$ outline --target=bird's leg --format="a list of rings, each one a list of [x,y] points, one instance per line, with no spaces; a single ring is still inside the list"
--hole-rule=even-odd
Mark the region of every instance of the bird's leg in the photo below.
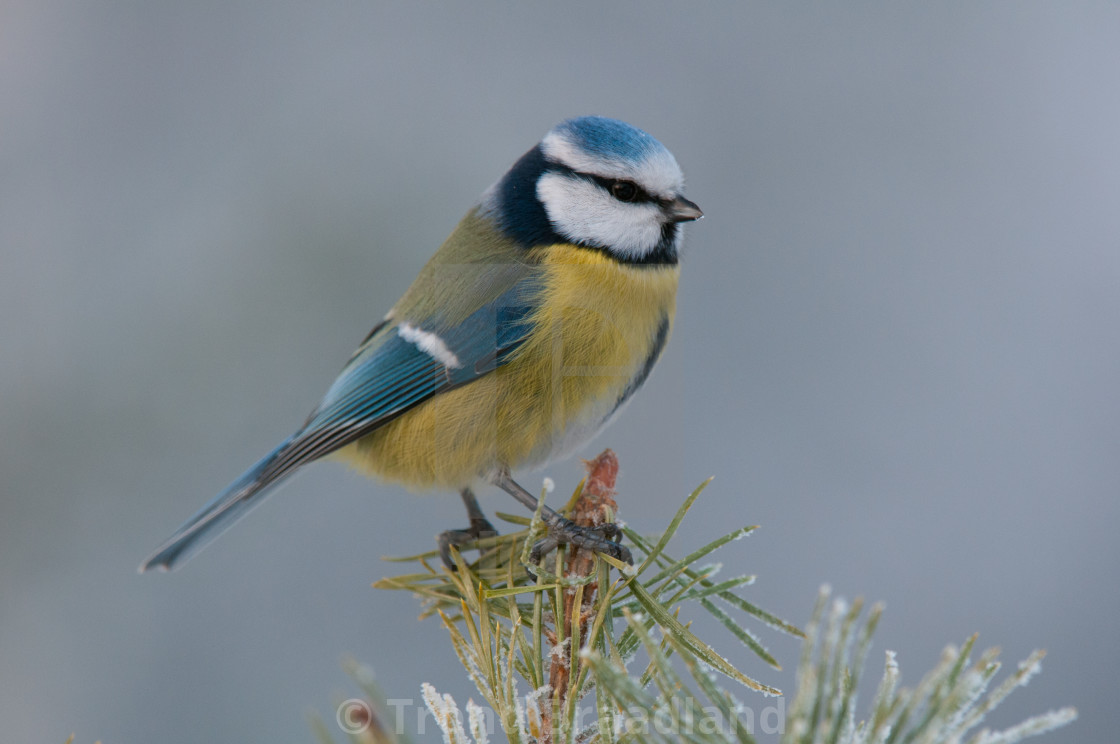
[[[530,560],[537,564],[543,555],[562,544],[570,544],[585,549],[608,554],[625,563],[632,564],[632,557],[628,548],[620,544],[622,533],[616,525],[608,523],[595,528],[579,526],[546,505],[541,505],[541,516],[548,529],[549,535],[534,545],[530,553]],[[508,493],[530,510],[536,511],[539,500],[513,480],[509,472],[503,469],[498,471],[491,479],[492,483]]]
[[[484,538],[497,536],[499,533],[485,517],[472,490],[465,487],[460,493],[470,521],[470,526],[465,529],[444,531],[437,538],[441,559],[448,568],[455,569],[456,565],[452,558],[450,551],[451,546],[461,547],[474,541]]]

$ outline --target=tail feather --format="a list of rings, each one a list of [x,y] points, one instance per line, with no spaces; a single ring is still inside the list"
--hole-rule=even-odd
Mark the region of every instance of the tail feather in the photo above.
[[[138,570],[142,573],[154,569],[164,571],[170,571],[194,555],[256,506],[263,501],[265,496],[278,486],[291,469],[286,469],[272,476],[266,476],[266,472],[284,449],[292,442],[290,438],[259,461],[184,523],[155,553],[142,563]]]

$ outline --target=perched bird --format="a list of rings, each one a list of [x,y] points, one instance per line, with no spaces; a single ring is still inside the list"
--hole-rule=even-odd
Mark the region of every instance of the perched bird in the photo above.
[[[538,499],[512,480],[511,469],[539,466],[570,453],[607,423],[646,379],[670,335],[675,308],[682,223],[702,218],[701,209],[682,195],[683,175],[673,155],[651,135],[623,122],[603,117],[582,117],[561,122],[509,169],[465,216],[396,305],[366,337],[303,426],[195,514],[139,568],[169,570],[202,548],[302,465],[324,458],[344,461],[358,470],[417,489],[459,489],[472,526],[443,533],[438,540],[445,561],[449,561],[449,548],[495,532],[479,508],[472,489],[487,483],[503,489],[532,510]],[[580,528],[547,507],[542,512],[550,533],[534,553],[569,542],[630,560],[613,524],[596,529]]]

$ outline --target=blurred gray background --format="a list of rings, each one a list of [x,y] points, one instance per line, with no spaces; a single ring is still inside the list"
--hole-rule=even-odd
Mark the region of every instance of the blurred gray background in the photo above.
[[[620,454],[622,515],[641,531],[661,529],[692,486],[716,475],[675,544],[679,554],[741,523],[764,528],[720,554],[728,573],[758,573],[751,600],[801,625],[823,581],[840,594],[887,601],[868,676],[878,680],[884,648],[898,651],[905,684],[915,684],[946,644],[980,631],[980,646],[1000,645],[1010,667],[1037,646],[1049,649],[1044,673],[988,720],[1001,727],[1058,705],[1077,704],[1082,719],[1046,741],[1115,741],[1120,489],[1120,6],[1110,2],[878,5],[569,3],[565,8],[365,3],[147,3],[16,0],[0,5],[0,734],[5,742],[87,742],[310,741],[309,710],[334,721],[334,703],[357,692],[339,665],[345,655],[370,664],[387,695],[417,698],[421,681],[476,701],[438,622],[416,623],[417,601],[368,586],[394,569],[378,559],[428,549],[436,532],[463,521],[459,500],[365,481],[337,465],[315,465],[179,573],[137,576],[136,565],[184,519],[302,421],[359,340],[389,307],[476,197],[559,119],[595,112],[644,127],[674,151],[707,218],[689,229],[676,333],[658,370],[618,423],[583,452],[611,446]],[[701,619],[698,630],[752,675],[791,692],[798,642],[753,625],[787,670],[767,670],[720,629]],[[566,492],[582,473],[575,459],[547,469]],[[485,509],[516,510],[508,496],[485,493]]]

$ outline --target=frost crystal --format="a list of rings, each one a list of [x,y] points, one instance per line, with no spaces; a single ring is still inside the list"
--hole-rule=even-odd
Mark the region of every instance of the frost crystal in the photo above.
[[[489,744],[487,720],[485,711],[470,699],[467,704],[468,722],[471,734],[476,744]]]
[[[431,684],[424,682],[421,687],[425,703],[443,734],[444,744],[465,744],[469,741],[462,724],[461,712],[451,696],[446,694],[441,696]]]

